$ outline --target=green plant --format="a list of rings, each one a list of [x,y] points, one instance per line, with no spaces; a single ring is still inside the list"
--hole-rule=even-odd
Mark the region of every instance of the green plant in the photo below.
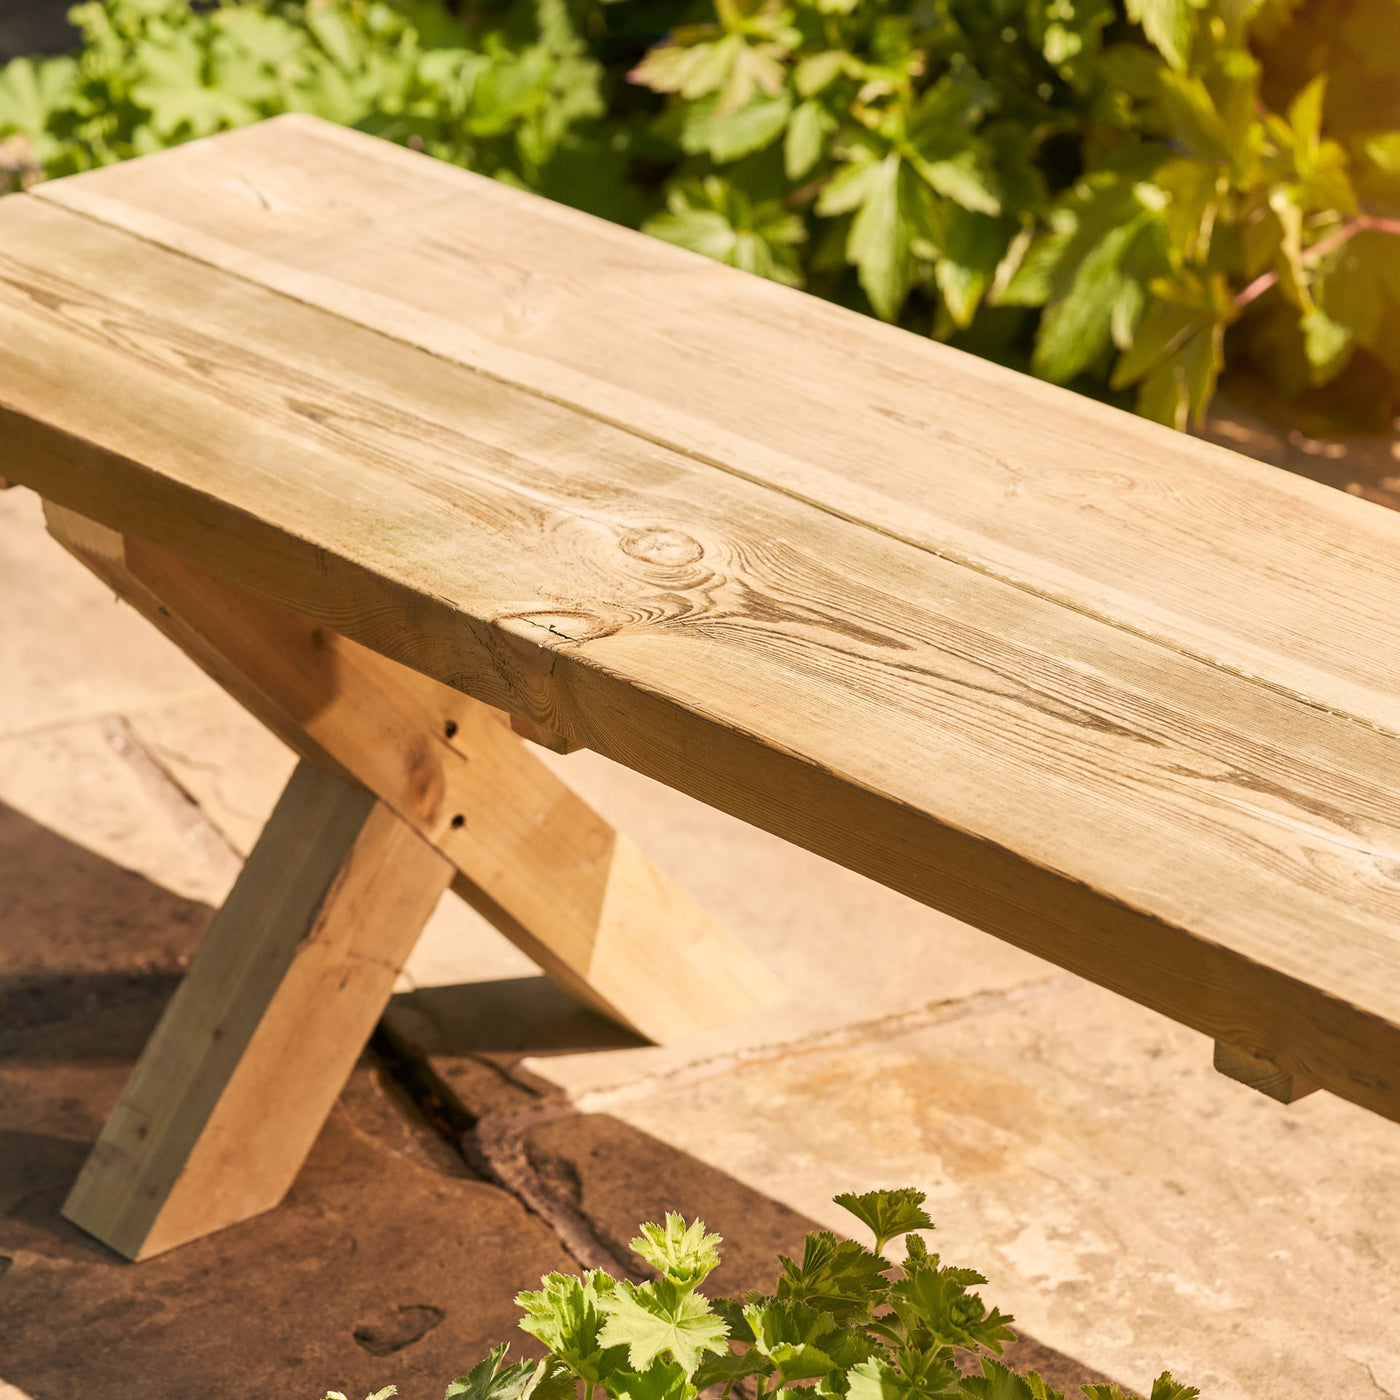
[[[12,61],[0,74],[0,134],[15,133],[28,147],[11,177],[58,176],[128,158],[283,112],[311,112],[530,188],[549,190],[556,177],[571,179],[568,167],[586,166],[599,210],[621,218],[633,215],[611,134],[602,123],[601,67],[575,32],[565,0],[541,0],[526,13],[517,5],[469,29],[437,0],[249,0],[196,9],[186,0],[90,0],[69,12],[83,39],[78,56]]]
[[[72,11],[84,42],[76,57],[14,61],[0,72],[0,182],[71,173],[286,110],[313,111],[605,215],[736,266],[798,286],[1049,378],[1121,400],[1176,427],[1204,414],[1224,365],[1264,375],[1284,397],[1331,392],[1380,415],[1400,404],[1400,0],[457,0],[227,0],[195,10],[189,0],[91,0]]]
[[[862,297],[877,314],[1080,387],[1135,388],[1138,410],[1177,427],[1204,413],[1227,354],[1265,369],[1288,394],[1335,380],[1359,353],[1383,366],[1392,399],[1400,382],[1400,74],[1394,61],[1400,20],[1398,0],[1365,0],[1347,9],[1319,0],[1295,17],[1295,0],[768,0],[715,0],[710,21],[679,29],[640,63],[635,78],[671,98],[661,124],[685,153],[665,213],[646,225],[656,235],[859,305]]]
[[[834,1198],[875,1235],[875,1250],[825,1231],[808,1235],[800,1262],[780,1256],[781,1272],[773,1295],[753,1293],[740,1300],[708,1299],[697,1290],[719,1263],[720,1238],[672,1213],[663,1224],[645,1224],[631,1246],[656,1275],[640,1285],[594,1270],[578,1276],[553,1273],[515,1300],[525,1313],[520,1326],[548,1348],[544,1359],[507,1365],[505,1344],[447,1388],[446,1400],[609,1400],[695,1400],[702,1391],[761,1400],[939,1400],[1065,1400],[1034,1372],[1019,1376],[995,1357],[1012,1337],[1008,1317],[987,1308],[972,1288],[987,1281],[973,1270],[942,1265],[916,1232],[933,1228],[920,1191],[901,1189]],[[1199,1392],[1162,1374],[1152,1386],[1151,1400],[1195,1400]],[[1088,1400],[1125,1400],[1116,1384],[1083,1387]],[[885,1247],[903,1237],[907,1254],[897,1278]],[[955,1364],[958,1352],[975,1362],[971,1373]]]

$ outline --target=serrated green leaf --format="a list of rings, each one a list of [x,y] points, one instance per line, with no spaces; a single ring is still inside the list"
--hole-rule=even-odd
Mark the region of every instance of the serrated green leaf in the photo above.
[[[451,1382],[447,1388],[445,1400],[519,1400],[540,1363],[528,1360],[505,1367],[504,1360],[508,1350],[508,1344],[501,1344],[466,1375]]]
[[[884,1272],[890,1267],[886,1260],[855,1241],[838,1239],[833,1232],[819,1232],[807,1235],[801,1264],[780,1255],[782,1270],[776,1289],[778,1299],[799,1302],[831,1315],[837,1324],[844,1326],[867,1317],[884,1296],[889,1284]]]
[[[967,1289],[986,1282],[983,1276],[971,1270],[937,1267],[936,1256],[912,1270],[890,1289],[890,1303],[909,1334],[927,1333],[937,1345],[973,1350],[981,1346],[1000,1353],[1002,1343],[1015,1338],[1007,1324],[1012,1320],[994,1309],[989,1313],[979,1296]]]
[[[842,1193],[833,1198],[834,1202],[853,1215],[871,1230],[876,1240],[876,1253],[880,1254],[889,1241],[914,1231],[934,1228],[932,1220],[923,1209],[926,1193],[910,1188],[878,1190],[860,1194]]]
[[[703,1353],[724,1351],[729,1329],[698,1294],[681,1291],[665,1280],[639,1285],[624,1281],[599,1302],[606,1319],[598,1338],[603,1347],[627,1346],[631,1369],[644,1372],[661,1353],[668,1351],[689,1378],[697,1370]]]
[[[0,137],[15,131],[33,140],[44,133],[51,119],[69,100],[77,78],[77,64],[69,57],[34,60],[24,57],[13,59],[0,70]]]
[[[1194,1387],[1175,1382],[1169,1372],[1163,1372],[1153,1383],[1150,1400],[1199,1400],[1200,1392]]]
[[[683,1217],[675,1212],[667,1212],[664,1224],[647,1223],[640,1227],[641,1234],[631,1241],[631,1248],[649,1264],[679,1288],[692,1289],[704,1280],[720,1263],[719,1245],[723,1242],[720,1235],[708,1233],[702,1221],[696,1220],[687,1225]]]
[[[825,1376],[837,1369],[837,1363],[828,1348],[841,1342],[840,1330],[832,1316],[796,1301],[769,1300],[744,1308],[744,1316],[754,1340],[753,1348],[773,1362],[784,1385]]]
[[[1122,267],[1131,245],[1155,215],[1145,210],[1124,225],[1108,232],[1085,256],[1067,290],[1047,307],[1039,328],[1032,363],[1036,375],[1063,384],[1091,366],[1109,345],[1115,309],[1124,295],[1131,278]]]
[[[791,111],[791,96],[785,93],[773,98],[761,97],[736,110],[722,111],[718,100],[712,97],[694,104],[686,111],[681,128],[681,144],[689,154],[708,154],[718,163],[727,164],[772,144],[783,134]]]
[[[716,260],[788,285],[801,286],[803,274],[794,249],[807,238],[804,220],[774,200],[755,205],[719,176],[709,176],[703,181],[686,182],[671,190],[667,211],[653,217],[643,225],[643,231]]]
[[[1007,249],[1007,225],[1002,221],[954,207],[944,221],[940,243],[940,256],[935,268],[935,281],[955,325],[963,329],[972,323],[988,284]]]
[[[771,1376],[776,1368],[774,1362],[757,1350],[751,1348],[742,1355],[729,1352],[703,1358],[692,1379],[692,1383],[699,1392],[717,1384],[728,1385],[752,1376]]]
[[[961,1389],[961,1376],[951,1362],[933,1353],[916,1354],[900,1353],[898,1366],[892,1365],[882,1357],[875,1356],[852,1368],[849,1374],[848,1400],[937,1400],[941,1397],[958,1395]]]
[[[627,1363],[626,1349],[601,1339],[604,1320],[602,1305],[617,1288],[616,1281],[602,1271],[590,1271],[581,1277],[554,1273],[543,1277],[541,1290],[517,1294],[516,1303],[525,1313],[518,1326],[541,1341],[583,1380],[596,1383]]]
[[[985,1357],[980,1359],[982,1373],[981,1377],[968,1377],[963,1382],[963,1394],[967,1400],[1065,1400],[1064,1394],[1052,1388],[1034,1371],[1023,1377],[1017,1375],[999,1361]]]
[[[657,1357],[645,1372],[620,1371],[609,1378],[608,1393],[618,1400],[689,1400],[697,1394],[697,1387],[689,1381],[685,1371],[678,1363]]]
[[[744,1315],[746,1304],[740,1300],[724,1298],[716,1298],[709,1301],[712,1311],[724,1321],[729,1330],[730,1341],[751,1346],[754,1339],[752,1331]]]
[[[895,320],[913,281],[913,243],[920,230],[928,227],[927,206],[916,181],[898,155],[891,154],[871,168],[862,185],[863,198],[851,224],[846,246],[847,259],[857,269],[858,279],[877,315],[888,321]]]

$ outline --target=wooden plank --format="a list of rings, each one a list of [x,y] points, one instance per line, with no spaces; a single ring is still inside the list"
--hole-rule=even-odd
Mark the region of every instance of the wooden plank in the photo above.
[[[53,534],[195,659],[260,719],[315,761],[327,756],[383,801],[460,871],[453,887],[573,995],[660,1044],[711,1028],[781,1000],[782,987],[752,953],[647,860],[511,734],[506,715],[153,548],[51,505],[46,508]]]
[[[1319,704],[1400,731],[1400,702],[1391,659],[1400,653],[1400,582],[1390,564],[1400,543],[1400,524],[1390,512],[892,327],[357,132],[296,114],[124,165],[38,186],[37,195],[532,391],[1036,592]]]
[[[304,763],[298,767],[233,890],[214,920],[63,1207],[65,1217],[131,1260],[147,1258],[274,1207],[288,1190],[391,994],[395,978],[452,874],[451,865],[366,791]]]
[[[403,662],[991,931],[1232,1044],[1287,1044],[1310,1080],[1400,1117],[1400,757],[1394,737],[1061,603],[585,415],[24,196],[0,205],[0,439],[40,493],[172,551]]]
[[[1214,1052],[1214,1066],[1216,1070],[1282,1103],[1292,1103],[1315,1091],[1318,1087],[1303,1076],[1292,1072],[1272,1058],[1255,1054],[1232,1045],[1217,1041]]]

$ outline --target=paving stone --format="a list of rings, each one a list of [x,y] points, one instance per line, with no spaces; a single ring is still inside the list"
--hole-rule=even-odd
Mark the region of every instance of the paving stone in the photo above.
[[[514,1294],[551,1269],[572,1267],[549,1230],[501,1190],[471,1177],[426,1129],[413,1125],[367,1064],[357,1070],[285,1203],[277,1210],[139,1265],[129,1265],[60,1219],[57,1209],[161,1004],[113,1007],[89,1022],[52,1025],[0,1037],[0,1259],[0,1376],[37,1400],[68,1400],[75,1394],[98,1392],[112,1400],[189,1395],[231,1400],[264,1395],[320,1397],[330,1386],[356,1396],[393,1381],[407,1400],[438,1400],[446,1383],[504,1339],[525,1355],[539,1351],[515,1326]]]
[[[0,1029],[92,1015],[106,1007],[171,992],[189,962],[214,910],[207,902],[189,899],[64,837],[10,807],[0,804]],[[7,747],[0,743],[0,761]]]
[[[1321,1092],[1286,1108],[1214,1073],[1208,1040],[1099,989],[1066,977],[867,1034],[860,1043],[830,1041],[782,1047],[744,1062],[703,1066],[578,1101],[581,1108],[611,1114],[836,1229],[848,1220],[829,1200],[838,1191],[908,1184],[927,1190],[944,1258],[976,1266],[992,1278],[986,1293],[1038,1338],[1121,1380],[1143,1385],[1164,1366],[1214,1400],[1365,1400],[1400,1395],[1395,1366],[1400,1354],[1400,1195],[1394,1188],[1400,1127]]]
[[[0,595],[6,599],[5,625],[0,630],[0,738],[82,719],[137,710],[179,697],[210,693],[215,687],[199,669],[47,535],[38,498],[23,488],[0,492]]]

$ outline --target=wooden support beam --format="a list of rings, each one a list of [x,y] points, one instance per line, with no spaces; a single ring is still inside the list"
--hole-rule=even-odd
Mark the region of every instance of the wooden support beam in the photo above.
[[[1217,1071],[1285,1104],[1294,1102],[1316,1091],[1319,1086],[1304,1077],[1283,1067],[1271,1058],[1260,1056],[1217,1040],[1214,1051],[1214,1066]]]
[[[366,790],[303,762],[296,770],[224,907],[219,911],[62,1209],[65,1217],[130,1259],[144,1259],[274,1207],[292,1183],[386,1004],[403,963],[452,874],[451,865]]]
[[[585,803],[513,735],[500,712],[173,556],[49,504],[46,508],[51,532],[183,649],[239,701],[304,756],[352,775],[451,861],[460,873],[452,887],[574,995],[654,1041],[663,1042],[715,1026],[780,999],[782,988],[756,958]]]

